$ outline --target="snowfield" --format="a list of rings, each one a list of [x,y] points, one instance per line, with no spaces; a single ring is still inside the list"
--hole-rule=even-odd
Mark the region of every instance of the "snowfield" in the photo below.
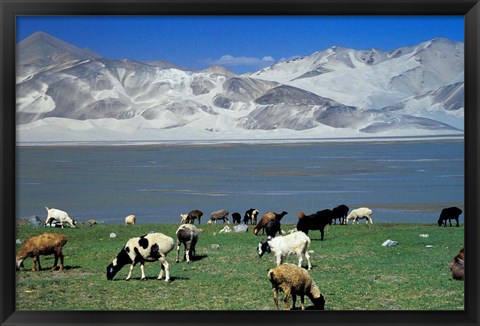
[[[464,121],[464,77],[463,44],[440,38],[387,52],[376,49],[358,50],[334,47],[294,60],[280,62],[253,74],[237,75],[218,65],[202,71],[187,71],[162,63],[147,63],[103,58],[42,33],[36,33],[17,44],[18,67],[17,72],[17,144],[22,145],[32,144],[133,143],[264,142],[305,141],[392,139],[419,137],[463,137]]]

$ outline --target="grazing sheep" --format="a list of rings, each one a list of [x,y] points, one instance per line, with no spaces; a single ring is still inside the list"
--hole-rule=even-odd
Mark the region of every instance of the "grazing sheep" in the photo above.
[[[371,217],[372,213],[371,209],[364,207],[363,207],[352,210],[344,220],[344,224],[348,224],[349,220],[353,219],[353,220],[352,224],[359,223],[359,219],[363,219],[364,217],[367,221],[366,220],[367,225],[368,223],[373,224],[373,221]]]
[[[212,224],[212,223],[216,224],[217,220],[223,220],[223,223],[227,222],[228,225],[229,223],[228,216],[229,212],[226,210],[218,210],[220,211],[215,211],[211,213],[210,220],[209,218],[208,224]]]
[[[181,219],[180,223],[185,224],[183,223],[187,223],[187,220],[188,214],[180,214]]]
[[[64,223],[67,223],[70,227],[75,228],[76,222],[75,220],[70,217],[67,213],[61,210],[57,209],[54,208],[50,209],[47,207],[44,208],[47,210],[47,217],[44,225],[47,226],[51,226],[52,222],[57,222],[60,224],[62,229],[64,227]]]
[[[43,233],[43,234],[29,238],[24,244],[22,248],[19,251],[16,257],[17,265],[17,270],[23,267],[23,262],[25,258],[32,257],[34,261],[32,271],[41,270],[40,259],[40,255],[54,255],[54,263],[51,271],[55,270],[60,257],[59,271],[63,271],[64,257],[62,251],[62,247],[67,243],[67,237],[61,234],[49,233]],[[38,263],[38,270],[37,267],[37,261]]]
[[[197,209],[198,210],[193,210],[189,212],[187,216],[186,223],[190,224],[194,224],[194,220],[197,219],[199,224],[201,224],[201,217],[203,216],[203,212]]]
[[[90,227],[94,225],[96,225],[99,223],[94,219],[89,219],[87,222],[87,223]]]
[[[258,245],[258,253],[261,258],[265,252],[273,252],[276,259],[277,266],[283,263],[287,257],[291,254],[295,253],[298,258],[298,265],[300,268],[303,260],[303,255],[306,257],[308,265],[308,270],[311,270],[312,267],[308,250],[311,240],[305,233],[299,231],[286,235],[273,238],[273,239],[267,237],[267,241],[261,241]]]
[[[259,231],[264,229],[265,226],[270,220],[275,219],[279,221],[286,215],[289,214],[285,211],[281,211],[283,212],[279,214],[273,212],[269,212],[263,215],[262,217],[256,226],[255,226],[253,231],[254,235],[258,235],[258,233]]]
[[[344,224],[344,220],[347,216],[349,209],[349,207],[343,204],[332,209],[333,215],[332,219],[333,219],[334,224],[336,225],[336,220],[338,219],[340,224]]]
[[[235,224],[240,224],[241,222],[241,217],[240,213],[236,212],[232,214],[232,222]]]
[[[264,228],[267,237],[274,238],[277,233],[281,234],[281,222],[275,219],[268,221]]]
[[[464,270],[464,248],[462,248],[457,256],[455,256],[451,264],[451,270],[453,279],[460,280],[464,281],[463,280],[465,279]]]
[[[160,261],[161,266],[159,275],[157,279],[162,279],[164,271],[165,269],[165,281],[170,282],[169,271],[169,265],[166,259],[167,254],[174,248],[174,241],[172,238],[160,233],[151,233],[143,236],[129,239],[125,245],[111,264],[106,267],[107,280],[113,280],[114,277],[123,266],[127,264],[131,264],[126,280],[130,279],[133,268],[138,263],[140,263],[141,273],[141,280],[145,280],[144,265],[145,262],[149,262]]]
[[[318,287],[312,278],[306,270],[289,263],[285,263],[269,270],[267,276],[272,285],[274,302],[278,311],[279,307],[278,302],[278,294],[279,290],[284,292],[284,301],[286,310],[290,309],[289,300],[290,296],[292,296],[293,305],[291,310],[295,310],[296,296],[299,295],[301,300],[301,309],[305,311],[304,304],[304,299],[305,295],[309,297],[317,310],[324,310],[325,300]]]
[[[245,212],[244,219],[245,220],[243,220],[245,224],[256,224],[257,222],[257,217],[259,213],[260,212],[256,209],[252,208]]]
[[[327,224],[331,226],[333,213],[332,210],[326,209],[327,210],[318,211],[315,213],[310,215],[306,215],[302,212],[299,212],[298,215],[299,219],[296,227],[298,231],[301,231],[308,235],[309,230],[319,230],[321,235],[321,240],[324,241],[324,230]]]
[[[452,219],[456,220],[456,226],[459,227],[459,217],[462,213],[461,209],[457,207],[448,207],[450,208],[446,208],[442,209],[438,222],[439,227],[440,226],[444,225],[446,228],[447,224],[448,219],[451,227],[452,225],[451,221]]]
[[[196,253],[195,247],[198,240],[199,235],[203,230],[199,229],[192,224],[183,224],[176,230],[177,242],[177,247],[176,262],[179,263],[179,257],[180,247],[183,242],[185,251],[184,256],[184,260],[186,259],[187,263],[191,262],[190,261],[190,256],[195,257]]]
[[[129,215],[125,217],[125,225],[135,225],[136,223],[136,216],[134,215]]]

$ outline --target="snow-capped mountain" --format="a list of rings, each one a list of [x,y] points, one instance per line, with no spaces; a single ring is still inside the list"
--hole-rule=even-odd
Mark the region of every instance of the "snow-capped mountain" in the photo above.
[[[189,71],[161,60],[149,63],[104,58],[87,49],[80,49],[39,31],[17,45],[17,140],[21,142],[42,141],[99,141],[209,139],[333,138],[375,136],[462,134],[464,112],[464,75],[463,44],[439,38],[416,45],[387,52],[375,49],[359,50],[334,47],[295,60],[279,62],[253,74],[237,75],[223,67],[214,66],[201,71]]]

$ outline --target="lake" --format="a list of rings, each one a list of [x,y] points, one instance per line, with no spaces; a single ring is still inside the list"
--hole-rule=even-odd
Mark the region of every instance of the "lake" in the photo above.
[[[125,215],[137,215],[137,223],[179,223],[181,214],[197,208],[204,212],[202,223],[206,222],[212,211],[222,209],[242,214],[250,208],[257,208],[261,215],[269,211],[288,211],[282,222],[296,223],[298,210],[309,213],[343,204],[353,209],[364,206],[372,209],[374,222],[401,222],[436,223],[442,208],[452,206],[464,207],[464,140],[434,140],[430,141],[309,143],[263,144],[180,145],[108,146],[47,146],[17,147],[16,160],[16,216],[20,218],[38,215],[43,221],[46,217],[45,206],[64,210],[81,223],[93,218],[100,222],[115,224],[123,223]]]

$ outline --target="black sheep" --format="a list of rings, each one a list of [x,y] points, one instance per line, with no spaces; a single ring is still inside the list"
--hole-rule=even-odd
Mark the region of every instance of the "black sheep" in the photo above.
[[[457,207],[448,207],[450,208],[446,208],[442,209],[438,222],[439,227],[440,226],[444,225],[445,227],[447,226],[447,222],[445,221],[449,220],[450,226],[452,226],[451,220],[454,219],[456,220],[456,225],[458,228],[459,224],[459,217],[462,213],[461,209]]]
[[[346,217],[348,213],[349,209],[349,207],[343,204],[336,207],[332,209],[333,215],[332,219],[335,225],[336,223],[337,218],[338,219],[340,220],[340,224],[343,224]]]
[[[236,212],[232,214],[232,218],[234,225],[235,223],[240,224],[241,222],[241,215],[237,212]]]
[[[321,240],[324,241],[324,229],[327,224],[331,226],[333,215],[333,210],[327,209],[325,210],[319,211],[315,213],[310,215],[306,215],[302,212],[299,212],[298,215],[299,220],[297,223],[297,230],[303,232],[308,235],[308,230],[319,230],[321,234]]]

